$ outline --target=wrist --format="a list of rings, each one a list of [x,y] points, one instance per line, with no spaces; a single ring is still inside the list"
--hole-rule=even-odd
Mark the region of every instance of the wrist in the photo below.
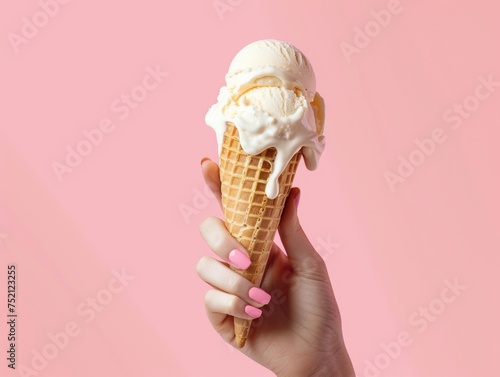
[[[348,356],[347,359],[339,361],[340,360],[330,361],[326,362],[322,365],[315,371],[307,377],[355,377],[355,372]]]
[[[354,369],[346,348],[344,346],[334,353],[336,354],[325,356],[319,361],[317,361],[307,366],[302,363],[302,367],[295,366],[287,370],[284,370],[276,374],[277,377],[355,377]]]
[[[320,364],[316,370],[312,371],[313,372],[306,377],[355,377],[355,374],[352,363],[348,354],[347,350],[344,346],[336,352],[333,356],[326,359]]]

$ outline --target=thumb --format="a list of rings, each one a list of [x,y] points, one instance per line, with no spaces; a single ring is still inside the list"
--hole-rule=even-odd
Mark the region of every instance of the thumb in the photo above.
[[[322,274],[325,268],[323,260],[312,245],[302,228],[299,221],[297,214],[298,203],[301,191],[297,188],[292,188],[286,203],[279,226],[279,232],[281,240],[286,251],[290,262],[295,272],[302,275],[315,275]]]

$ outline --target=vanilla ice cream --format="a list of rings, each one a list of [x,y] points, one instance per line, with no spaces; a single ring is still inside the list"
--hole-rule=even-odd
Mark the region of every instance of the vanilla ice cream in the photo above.
[[[251,155],[256,155],[269,148],[273,148],[277,150],[271,173],[266,186],[266,195],[273,200],[279,193],[278,179],[292,157],[301,150],[306,166],[310,170],[316,169],[325,144],[323,133],[324,117],[323,101],[316,91],[316,85],[314,72],[308,60],[298,49],[287,43],[274,40],[263,40],[252,43],[245,47],[234,57],[226,77],[226,86],[221,88],[216,104],[211,107],[206,116],[206,123],[216,131],[220,154],[227,122],[233,123],[238,130],[242,150]]]

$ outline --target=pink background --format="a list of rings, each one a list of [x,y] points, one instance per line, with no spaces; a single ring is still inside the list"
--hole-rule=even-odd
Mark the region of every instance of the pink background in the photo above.
[[[303,166],[295,182],[302,188],[301,220],[310,237],[325,256],[343,316],[345,338],[358,376],[378,376],[377,371],[364,369],[371,363],[382,368],[380,376],[499,376],[498,304],[499,268],[499,161],[500,87],[480,88],[482,100],[472,99],[482,79],[500,82],[499,7],[495,1],[364,1],[224,1],[228,10],[219,16],[212,1],[72,1],[51,10],[53,17],[45,18],[37,1],[3,2],[0,8],[0,303],[0,351],[6,350],[6,265],[18,264],[18,365],[31,366],[34,351],[51,348],[49,334],[57,334],[74,321],[80,332],[39,372],[39,376],[269,376],[273,375],[225,344],[210,327],[203,308],[204,285],[195,274],[195,261],[208,252],[196,227],[209,214],[221,215],[213,198],[206,198],[198,164],[203,155],[216,159],[215,135],[204,123],[204,114],[215,100],[231,58],[243,46],[257,39],[274,38],[290,41],[306,53],[315,67],[319,91],[327,103],[327,148],[318,171],[309,173]],[[104,117],[112,120],[112,129],[75,168],[58,179],[51,165],[65,162],[68,146],[74,148],[86,138],[82,132],[97,128]],[[76,309],[89,298],[101,294],[109,303],[88,324]],[[438,127],[447,139],[422,159],[414,140],[429,138]],[[129,114],[113,112],[110,106],[124,94],[133,91],[142,100]],[[25,17],[42,25],[14,50],[8,33],[21,34]],[[134,275],[120,293],[104,295],[113,271]],[[420,164],[391,187],[385,176],[398,173],[399,155]],[[145,92],[140,86],[149,66],[168,73],[154,89]],[[469,111],[459,119],[460,129],[442,118],[447,111],[465,100]],[[388,357],[382,346],[395,342],[402,331],[408,333],[413,343]],[[340,46],[355,45],[356,28],[365,29],[372,35],[366,48],[358,37],[356,54],[344,54]],[[466,287],[447,305],[440,298],[447,281]],[[383,28],[374,23],[374,13],[389,8],[397,9]],[[19,374],[7,368],[3,356],[0,367],[2,377]],[[418,310],[429,306],[433,320],[424,320]]]

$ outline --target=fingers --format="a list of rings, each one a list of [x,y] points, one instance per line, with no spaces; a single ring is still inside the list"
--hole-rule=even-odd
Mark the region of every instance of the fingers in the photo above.
[[[205,295],[205,307],[207,316],[213,328],[226,339],[226,338],[231,339],[234,335],[234,321],[229,319],[233,319],[226,313],[214,304],[215,301],[217,301],[217,297],[216,290],[209,290]]]
[[[238,269],[245,269],[249,267],[251,263],[248,253],[231,235],[228,231],[223,221],[214,217],[209,217],[200,224],[200,231],[202,236],[209,247],[222,259],[228,262]]]
[[[222,207],[221,200],[221,185],[218,165],[206,157],[201,160],[201,166],[203,177],[207,185],[214,195]]]
[[[251,320],[260,317],[262,313],[261,310],[250,306],[238,297],[219,290],[209,290],[205,296],[205,306],[209,320],[214,328],[219,331],[221,329],[221,325],[228,315],[239,318]],[[231,321],[231,331],[234,329],[233,321]],[[247,314],[248,311],[252,315]]]
[[[308,239],[300,224],[297,214],[297,209],[301,191],[297,188],[292,188],[286,203],[282,216],[279,228],[279,234],[288,256],[291,265],[296,273],[301,273],[311,275],[307,277],[324,274],[326,270],[323,260],[312,245]]]
[[[234,325],[231,316],[250,320],[258,318],[262,315],[262,310],[258,309],[269,302],[272,297],[232,270],[221,262],[209,257],[202,257],[198,263],[196,269],[199,276],[206,282],[215,288],[207,292],[205,296],[205,305],[208,318],[215,330],[228,342],[234,337]]]
[[[234,310],[238,309],[239,318],[246,318],[251,314],[247,312],[253,310],[245,307],[249,304],[255,308],[259,308],[269,303],[272,297],[261,289],[252,284],[252,283],[220,262],[210,257],[202,257],[197,264],[197,273],[204,281],[216,288],[228,294],[239,298],[238,305],[233,305],[231,309],[234,311],[225,313],[235,316]],[[243,317],[240,315],[246,315]]]

